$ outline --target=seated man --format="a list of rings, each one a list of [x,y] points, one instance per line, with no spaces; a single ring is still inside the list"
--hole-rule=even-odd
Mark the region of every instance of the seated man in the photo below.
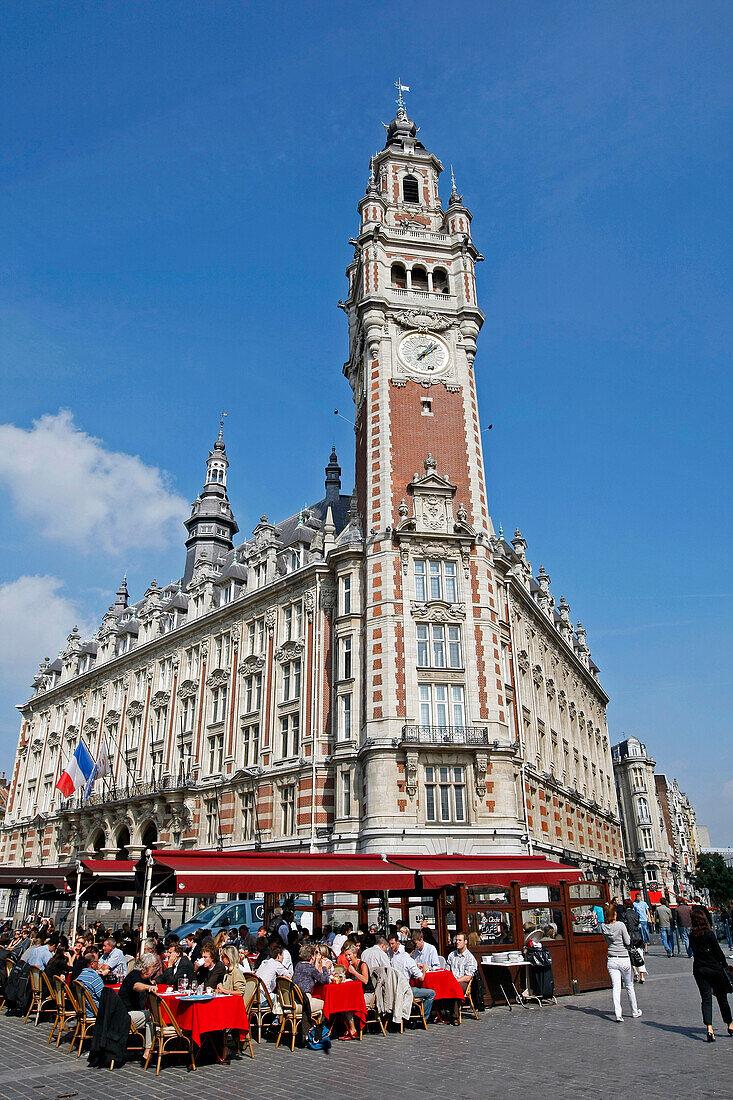
[[[465,991],[478,969],[478,964],[475,958],[468,949],[466,933],[457,932],[455,936],[455,950],[450,953],[446,963],[456,979]],[[453,1006],[452,1023],[457,1026],[460,1022],[459,1009],[460,1002],[456,1000],[451,1002]]]
[[[389,940],[390,956],[390,964],[392,968],[405,975],[409,983],[411,978],[419,982],[423,981],[423,972],[406,951],[396,933],[391,935]],[[416,987],[412,987],[413,1000],[422,1001],[426,1021],[429,1021],[435,994],[435,990]]]
[[[96,950],[88,950],[84,956],[84,967],[77,976],[76,981],[88,991],[97,1008],[104,984],[98,972],[98,956]],[[87,1019],[94,1018],[94,1013],[85,1000],[85,1015]]]
[[[169,945],[167,952],[167,966],[163,971],[160,977],[160,984],[165,985],[171,985],[175,987],[184,978],[193,984],[194,978],[194,967],[190,960],[183,954],[180,944],[176,942]]]
[[[29,965],[37,967],[43,971],[52,957],[58,944],[59,937],[56,932],[45,943],[39,940],[38,944],[25,953],[24,959]]]
[[[283,948],[280,942],[273,944],[269,949],[269,957],[264,960],[256,970],[256,974],[262,981],[268,991],[277,1011],[276,986],[276,981],[279,976],[286,977],[291,977],[291,973],[283,963]],[[261,1007],[267,1007],[266,1001],[261,997]]]
[[[438,951],[434,945],[425,940],[424,935],[424,930],[421,928],[416,930],[414,939],[415,945],[415,949],[411,956],[424,974],[433,969],[438,969],[440,965]]]
[[[385,936],[377,935],[375,938],[375,942],[363,950],[361,956],[362,961],[366,963],[371,972],[381,967],[388,967],[390,963],[388,952],[388,944]]]
[[[143,1059],[147,1058],[153,1043],[153,1033],[152,1020],[146,1002],[148,992],[156,992],[156,987],[153,977],[157,962],[157,957],[154,953],[146,952],[141,957],[138,964],[142,969],[134,969],[126,975],[120,987],[119,994],[120,999],[136,1028],[144,1028],[145,1041],[144,1046]]]
[[[111,935],[104,939],[102,953],[99,958],[99,972],[102,976],[104,981],[113,984],[122,982],[127,974],[127,965],[124,954],[116,945]]]

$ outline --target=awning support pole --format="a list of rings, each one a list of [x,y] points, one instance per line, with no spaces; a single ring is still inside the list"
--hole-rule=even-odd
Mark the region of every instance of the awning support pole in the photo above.
[[[141,947],[144,940],[147,936],[147,927],[150,903],[152,874],[153,864],[152,851],[148,848],[145,853],[146,857],[146,870],[144,896],[142,926]]]
[[[72,938],[76,938],[79,911],[81,882],[82,866],[80,861],[76,862],[76,887],[71,934]]]

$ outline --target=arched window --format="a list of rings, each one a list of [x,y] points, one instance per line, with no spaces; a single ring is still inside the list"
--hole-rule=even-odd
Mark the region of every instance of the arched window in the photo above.
[[[156,847],[158,838],[157,829],[154,823],[151,822],[146,828],[143,835],[142,840],[143,847],[146,849]]]
[[[394,263],[391,268],[391,285],[396,288],[402,289],[406,289],[407,285],[407,280],[406,269],[404,265],[399,263]]]
[[[639,797],[637,801],[639,821],[650,822],[651,820],[648,800],[644,797]]]
[[[446,270],[442,268],[435,268],[433,272],[433,288],[435,292],[447,295],[449,293],[448,276]]]
[[[411,278],[412,288],[417,290],[428,291],[428,281],[427,272],[425,268],[418,266],[412,268]]]
[[[123,827],[117,835],[116,841],[117,847],[116,858],[119,860],[129,860],[129,854],[130,834],[127,827]]]
[[[408,175],[403,178],[403,198],[404,202],[409,203],[419,204],[419,187],[418,180],[413,176]]]
[[[91,845],[92,849],[95,853],[99,853],[105,848],[105,835],[103,830],[100,830],[95,836]]]

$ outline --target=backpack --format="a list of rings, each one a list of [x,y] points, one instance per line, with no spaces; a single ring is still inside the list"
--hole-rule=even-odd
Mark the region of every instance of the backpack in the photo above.
[[[534,967],[543,968],[552,967],[552,958],[551,954],[547,948],[534,943],[530,943],[527,948],[527,959]]]
[[[306,1039],[308,1046],[313,1050],[323,1050],[327,1052],[331,1046],[330,1029],[325,1023],[319,1023],[310,1029],[307,1034]]]

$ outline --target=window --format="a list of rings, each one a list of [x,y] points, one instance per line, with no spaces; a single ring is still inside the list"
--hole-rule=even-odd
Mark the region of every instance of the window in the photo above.
[[[422,291],[428,291],[428,277],[426,269],[421,266],[416,266],[412,268],[411,277],[411,281],[412,289]]]
[[[653,836],[651,828],[643,828],[640,830],[642,846],[645,851],[653,850],[654,846],[653,841]]]
[[[222,731],[209,736],[208,740],[209,744],[209,774],[217,774],[221,772],[223,763],[223,755],[224,735]]]
[[[261,705],[262,683],[262,673],[257,674],[247,677],[245,681],[245,690],[244,694],[245,704],[245,713],[250,713],[259,712]]]
[[[425,789],[426,821],[431,822],[448,822],[461,823],[466,821],[465,790],[465,769],[461,767],[442,766],[438,767],[425,767]]]
[[[265,585],[267,582],[267,562],[262,562],[255,567],[255,578],[256,586],[260,587]]]
[[[644,771],[642,767],[636,766],[632,768],[632,777],[634,790],[646,790],[646,785],[644,775]]]
[[[351,738],[352,728],[352,695],[349,693],[339,697],[339,737],[343,740],[347,740]]]
[[[459,625],[427,624],[417,624],[417,647],[418,657],[417,662],[419,667],[450,668],[462,668],[460,629]]]
[[[228,691],[228,687],[224,685],[213,689],[212,694],[212,715],[211,720],[212,724],[225,721],[225,719]]]
[[[214,640],[215,655],[214,668],[226,668],[229,664],[231,642],[229,632],[216,636]]]
[[[251,840],[254,836],[254,824],[255,820],[254,807],[254,796],[252,792],[247,792],[242,797],[242,838],[245,840]]]
[[[415,582],[415,595],[417,601],[438,600],[450,603],[457,603],[457,586],[456,563],[452,562],[431,561],[427,562],[423,559],[417,559],[414,564]]]
[[[243,735],[242,766],[246,767],[257,764],[259,756],[259,723],[244,726],[242,731]]]
[[[463,727],[465,722],[464,690],[462,685],[449,685],[431,684],[419,686],[420,724],[424,726],[432,726],[443,728],[450,726]]]
[[[288,569],[290,572],[295,571],[301,567],[301,549],[299,548],[290,551],[288,558]]]
[[[342,815],[345,817],[351,817],[351,776],[349,770],[345,769],[342,772]]]
[[[436,293],[449,294],[449,285],[447,272],[442,268],[435,268],[433,272],[433,289]]]
[[[192,731],[194,726],[195,718],[195,699],[192,697],[188,697],[182,700],[180,718],[181,729],[181,733]]]
[[[394,263],[391,268],[391,283],[392,287],[400,289],[406,289],[407,285],[407,277],[405,265],[398,263]]]
[[[284,608],[284,640],[285,642],[295,639],[300,639],[302,632],[302,603],[299,601]]]
[[[248,626],[248,655],[252,655],[255,653],[256,633],[256,621],[251,621]]]
[[[160,740],[165,736],[165,732],[167,717],[167,707],[161,707],[154,710],[154,716],[151,725],[153,736],[156,740]]]
[[[300,660],[289,662],[283,666],[283,687],[282,702],[287,702],[299,698],[301,690],[301,664]]]
[[[403,183],[402,187],[403,193],[403,200],[407,203],[419,204],[419,186],[418,181],[414,176],[406,175],[403,179]]]
[[[281,809],[282,835],[292,835],[295,830],[295,786],[291,784],[281,789]]]
[[[351,575],[346,576],[341,578],[341,613],[345,615],[351,613]]]
[[[139,743],[142,731],[142,715],[137,715],[128,719],[130,739],[133,743]]]
[[[300,718],[299,714],[294,714],[281,718],[281,758],[286,759],[298,755],[299,749]]]
[[[160,743],[151,747],[150,757],[151,761],[151,776],[154,781],[159,780],[162,773],[163,763],[163,745]]]
[[[206,842],[209,847],[213,846],[217,843],[218,837],[218,809],[216,801],[212,799],[206,801],[205,806],[206,836]]]
[[[353,674],[352,669],[352,640],[351,635],[340,639],[339,646],[340,655],[339,666],[340,679],[351,679]]]

